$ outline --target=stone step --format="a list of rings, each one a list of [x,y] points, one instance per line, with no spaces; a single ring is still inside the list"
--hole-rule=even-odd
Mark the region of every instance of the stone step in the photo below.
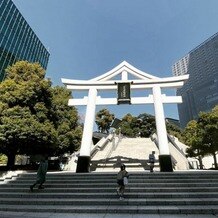
[[[30,193],[24,193],[20,192],[16,193],[10,193],[0,192],[0,196],[5,199],[6,198],[34,198],[40,199],[47,198],[53,199],[58,198],[65,198],[63,199],[72,198],[86,198],[84,199],[91,198],[96,199],[101,198],[99,199],[106,198],[117,198],[117,194],[116,194],[114,189],[113,192],[108,193],[96,192],[85,193],[81,192],[70,192],[65,193],[61,192],[57,193],[51,192],[38,192],[38,191],[34,189],[34,191]],[[158,198],[166,198],[170,199],[179,198],[206,198],[208,201],[208,198],[218,198],[218,192],[197,192],[193,193],[187,192],[176,192],[166,193],[168,192],[160,193],[143,193],[137,192],[133,193],[129,192],[125,192],[125,197],[128,199],[133,199]]]
[[[150,173],[146,171],[142,172],[132,172],[130,173],[131,177],[138,178],[185,178],[201,178],[199,179],[205,178],[210,179],[211,177],[214,178],[218,178],[218,172],[208,171],[210,172],[204,171],[185,173],[179,173],[175,172],[169,173],[164,173],[160,172]],[[79,174],[73,173],[55,173],[55,174],[48,172],[46,177],[52,179],[59,178],[63,179],[68,178],[81,179],[88,178],[92,178],[92,179],[97,177],[98,179],[115,178],[118,172],[118,170],[116,173],[112,172],[108,172],[107,174],[103,173],[77,173]],[[14,178],[35,178],[36,174],[37,173],[26,173],[28,174],[22,174]]]
[[[193,193],[198,192],[207,192],[209,193],[218,192],[218,187],[207,187],[203,186],[205,187],[162,187],[164,188],[154,187],[147,188],[141,187],[133,187],[129,188],[127,187],[125,192],[128,193],[159,193],[170,192],[168,193],[175,192],[181,193],[185,192],[189,192]],[[114,193],[116,186],[111,187],[98,187],[86,188],[82,187],[78,188],[68,188],[62,187],[64,188],[56,187],[56,188],[45,185],[45,189],[43,190],[34,189],[34,191],[40,194],[43,193],[61,193],[59,192],[66,193]],[[0,192],[7,193],[25,193],[29,192],[29,185],[25,187],[1,187],[0,185]]]
[[[151,198],[142,199],[134,198],[127,198],[125,197],[123,201],[119,201],[119,197],[115,198],[102,198],[104,199],[96,198],[92,199],[88,198],[72,198],[68,199],[64,198],[60,199],[60,198],[55,199],[53,198],[39,198],[41,199],[35,198],[36,199],[28,198],[2,198],[1,196],[0,201],[0,205],[2,204],[15,205],[61,205],[65,206],[70,205],[129,205],[133,206],[144,205],[142,206],[150,205],[154,206],[156,205],[160,206],[165,205],[217,205],[218,207],[218,199],[216,198],[205,199],[203,198],[189,198],[191,199],[183,198],[175,198],[171,199],[165,198],[164,199],[160,198],[155,198],[157,199]]]
[[[141,206],[119,205],[120,206],[112,205],[96,205],[86,206],[84,205],[80,206],[66,205],[68,206],[52,205],[19,205],[19,207],[15,207],[14,205],[9,205],[5,204],[1,206],[0,210],[3,211],[26,212],[45,212],[49,213],[53,212],[62,213],[84,213],[84,211],[87,213],[93,213],[97,214],[100,213],[104,213],[137,214],[218,214],[218,209],[217,205],[210,205],[206,206],[198,205],[200,206],[194,205],[180,205],[172,206],[174,205],[158,206]]]
[[[147,171],[142,171],[140,172],[132,172],[128,173],[133,177],[136,178],[210,178],[210,176],[213,178],[218,178],[218,173],[216,172],[212,173],[196,172],[186,174],[173,172],[169,173],[157,172],[151,173]],[[81,173],[61,174],[63,173],[58,174],[54,174],[49,172],[47,174],[47,178],[61,178],[59,177],[66,178],[73,178],[77,179],[92,178],[96,178],[96,177],[100,179],[111,178],[116,178],[116,176],[119,170],[115,171],[117,172],[108,172],[106,175],[105,172],[104,173],[103,171],[101,176],[101,172],[95,173],[84,173],[86,174]],[[36,176],[36,172],[32,173],[22,174],[12,178],[31,178]]]
[[[178,178],[180,179],[173,178],[175,179],[169,178],[164,179],[158,178],[143,178],[145,179],[138,178],[134,178],[130,176],[128,180],[130,184],[131,183],[176,183],[211,183],[218,182],[218,178],[216,179],[209,179],[207,178],[201,179],[185,178],[186,179]],[[88,180],[80,179],[72,179],[74,178],[68,179],[70,178],[66,179],[57,178],[53,179],[49,178],[45,181],[47,181],[47,183],[51,183],[55,184],[56,183],[60,184],[64,182],[65,183],[77,184],[86,183],[94,183],[96,184],[101,183],[105,183],[105,179],[86,179]],[[6,184],[14,183],[12,184],[27,183],[31,183],[35,182],[36,178],[19,178],[15,180],[11,180]],[[116,178],[111,178],[106,180],[106,183],[116,183]]]
[[[146,169],[148,169],[147,161],[145,161],[145,159],[150,151],[150,147],[152,150],[157,149],[155,144],[152,142],[150,138],[125,138],[119,139],[116,136],[115,140],[103,146],[103,149],[97,150],[95,152],[92,157],[90,169],[95,172],[101,172],[118,171],[120,166],[120,162],[125,163],[128,169],[128,171],[138,171],[138,170],[142,171]],[[134,152],[131,151],[134,146]]]
[[[218,185],[218,182],[214,182],[208,183],[209,182],[195,183],[179,183],[181,182],[173,183],[167,183],[163,182],[157,183],[132,183],[132,182],[128,184],[129,189],[130,188],[135,187],[142,187],[146,188],[157,187],[216,187],[217,189]],[[60,184],[60,183],[55,184],[49,181],[47,182],[46,183],[46,187],[51,188],[51,187],[56,188],[54,187],[61,188],[91,188],[96,187],[96,184],[97,183],[78,183],[80,184],[64,183]],[[23,188],[27,187],[32,184],[30,183],[15,183],[15,184],[11,182],[12,183],[2,184],[1,187],[16,187]],[[110,183],[105,182],[104,184],[103,182],[97,184],[98,187],[114,187],[116,186],[116,182]]]
[[[0,186],[0,211],[38,212],[81,213],[109,213],[122,213],[161,214],[165,213],[169,214],[182,213],[191,214],[195,213],[202,214],[212,214],[218,212],[218,173],[214,171],[210,173],[199,172],[171,173],[132,173],[129,179],[129,183],[126,187],[124,200],[120,201],[116,193],[116,173],[88,173],[84,174],[66,173],[56,173],[48,172],[47,179],[44,190],[35,189],[30,193],[29,186],[36,180],[36,173],[31,173],[19,175],[15,178],[3,182]]]

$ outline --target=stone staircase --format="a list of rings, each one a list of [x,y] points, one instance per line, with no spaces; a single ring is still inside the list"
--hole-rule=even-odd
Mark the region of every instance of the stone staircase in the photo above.
[[[98,151],[91,159],[91,171],[100,172],[106,172],[115,171],[119,170],[121,163],[124,163],[129,171],[140,171],[149,170],[148,159],[149,154],[154,150],[157,162],[154,170],[159,171],[158,158],[159,152],[154,142],[149,138],[121,138],[115,137],[115,139],[106,145],[103,149]]]
[[[130,172],[129,184],[126,188],[125,197],[124,201],[119,200],[116,194],[116,173],[94,173],[78,174],[70,172],[48,172],[44,190],[35,189],[33,193],[29,191],[29,186],[35,182],[36,173],[24,173],[0,182],[0,211],[21,212],[73,213],[94,213],[153,214],[218,214],[218,172],[214,171],[181,171],[179,172],[165,173],[157,172],[153,173],[143,172]]]

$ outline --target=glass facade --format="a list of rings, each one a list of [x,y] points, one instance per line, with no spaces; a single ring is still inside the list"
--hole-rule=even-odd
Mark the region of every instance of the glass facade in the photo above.
[[[189,74],[189,80],[185,83],[183,87],[177,90],[177,95],[181,95],[183,99],[183,103],[178,105],[178,109],[181,126],[185,127],[190,120],[197,119],[198,115],[200,111],[208,112],[209,111],[218,104],[218,33],[217,33],[211,37],[190,52],[184,57],[175,63],[172,67],[172,69],[174,76]]]
[[[13,64],[19,60],[26,60],[30,62],[39,62],[44,69],[46,70],[50,54],[33,31],[19,11],[16,7],[12,0],[0,0],[0,81],[4,80],[5,74],[5,70],[8,66]]]

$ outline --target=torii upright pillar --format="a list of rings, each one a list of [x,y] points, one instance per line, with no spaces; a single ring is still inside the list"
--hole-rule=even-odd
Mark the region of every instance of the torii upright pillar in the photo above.
[[[161,92],[161,88],[157,85],[154,85],[152,89],[153,89],[154,108],[155,112],[155,117],[157,134],[159,150],[159,159],[160,171],[163,172],[171,172],[173,171],[171,157],[169,150],[167,135],[165,120],[163,105]]]
[[[82,140],[81,144],[80,155],[78,158],[77,167],[76,172],[80,173],[85,172],[89,172],[90,170],[90,156],[92,140],[92,135],[94,123],[95,115],[96,101],[97,93],[97,89],[93,88],[90,88],[89,91],[88,98],[88,102],[86,110],[85,120],[83,133]]]

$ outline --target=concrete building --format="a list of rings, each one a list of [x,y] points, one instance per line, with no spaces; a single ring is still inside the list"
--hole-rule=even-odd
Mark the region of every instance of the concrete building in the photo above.
[[[0,81],[4,80],[5,74],[5,70],[8,66],[13,64],[19,60],[26,60],[30,62],[39,62],[44,69],[46,70],[49,58],[49,53],[24,18],[15,5],[12,0],[0,0]]]
[[[189,74],[189,80],[185,83],[183,87],[177,89],[177,95],[182,96],[183,100],[183,103],[178,105],[178,109],[181,126],[185,127],[190,120],[197,119],[199,112],[202,111],[207,112],[211,110],[214,106],[218,104],[218,33],[216,33],[201,44],[191,51],[185,56],[175,63],[172,67],[172,69],[174,76],[178,76],[182,75]]]

